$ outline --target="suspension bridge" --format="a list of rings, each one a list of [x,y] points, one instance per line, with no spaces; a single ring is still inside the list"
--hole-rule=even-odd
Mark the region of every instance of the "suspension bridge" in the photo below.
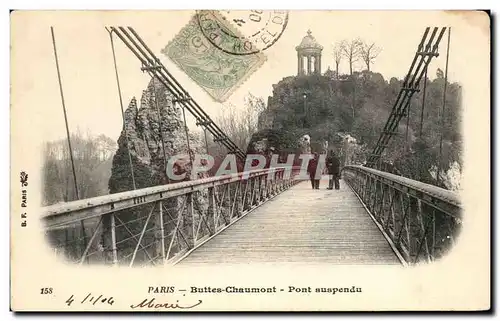
[[[43,207],[42,217],[49,242],[57,256],[78,264],[104,264],[134,266],[160,265],[278,263],[381,264],[411,265],[436,260],[443,256],[453,245],[461,224],[462,206],[457,193],[384,171],[381,160],[391,138],[398,134],[397,127],[404,116],[408,118],[411,98],[420,88],[422,77],[427,78],[427,69],[432,59],[439,55],[438,47],[446,31],[448,35],[447,58],[449,50],[450,28],[426,28],[388,119],[373,150],[364,165],[347,165],[342,168],[341,190],[312,189],[306,179],[299,174],[300,168],[292,166],[273,167],[140,189],[136,189],[131,156],[129,160],[134,190]],[[112,48],[122,115],[123,108],[113,40],[115,34],[139,60],[142,70],[161,82],[169,91],[175,103],[181,105],[187,136],[186,111],[194,116],[207,137],[207,132],[230,153],[243,160],[246,156],[209,116],[163,65],[132,27],[112,27],[108,30]],[[59,70],[53,29],[52,36],[58,74]],[[60,76],[60,87],[64,116],[66,112]],[[71,151],[71,142],[66,119],[68,142]],[[78,189],[73,167],[76,195]],[[326,186],[325,177],[321,186]]]

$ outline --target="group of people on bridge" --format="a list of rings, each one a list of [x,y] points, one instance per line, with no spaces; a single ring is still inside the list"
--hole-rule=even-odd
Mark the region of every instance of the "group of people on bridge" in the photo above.
[[[326,166],[323,166],[320,161],[320,156],[316,151],[314,154],[314,158],[309,161],[308,168],[308,173],[310,178],[312,189],[319,189],[320,179],[325,170],[329,176],[329,185],[327,189],[332,190],[334,186],[336,190],[340,189],[340,185],[339,181],[340,177],[340,160],[335,154],[333,150],[330,150],[326,159]]]

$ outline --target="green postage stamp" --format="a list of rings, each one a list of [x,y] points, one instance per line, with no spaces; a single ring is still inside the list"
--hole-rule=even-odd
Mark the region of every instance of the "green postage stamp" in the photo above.
[[[207,92],[215,101],[223,102],[256,70],[265,62],[266,58],[262,52],[257,50],[247,50],[253,46],[250,42],[242,41],[243,37],[225,18],[213,11],[202,11],[196,13],[189,22],[161,52],[168,57],[184,71],[187,75]],[[231,48],[231,50],[224,50],[224,48]]]

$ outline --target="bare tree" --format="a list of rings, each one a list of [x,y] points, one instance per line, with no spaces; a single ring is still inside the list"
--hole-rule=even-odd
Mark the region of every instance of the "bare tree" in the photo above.
[[[349,66],[350,75],[352,75],[353,71],[353,65],[359,58],[362,46],[362,41],[358,38],[357,38],[350,41],[345,41],[347,40],[342,41],[341,50],[343,56],[347,59]]]
[[[363,42],[360,49],[360,55],[367,67],[367,70],[370,71],[370,65],[374,63],[374,61],[380,53],[382,49],[373,43],[369,44],[370,43]]]
[[[353,64],[359,59],[362,46],[362,42],[360,38],[356,38],[350,41],[345,41],[347,40],[342,41],[342,52],[343,56],[347,59],[349,65],[349,69],[352,82],[352,97],[351,104],[352,114],[353,120],[355,117],[355,80],[352,76],[353,72]]]
[[[337,81],[339,78],[339,66],[343,56],[343,51],[344,43],[342,40],[341,42],[337,42],[334,46],[333,52],[336,69],[336,75]]]
[[[258,115],[265,111],[267,107],[265,102],[263,98],[261,97],[256,97],[256,96],[249,92],[247,96],[245,98],[245,104],[250,111],[255,115],[258,117]]]
[[[239,148],[245,151],[252,136],[258,130],[258,116],[267,108],[263,98],[254,96],[253,94],[249,93],[245,98],[244,108],[237,109],[233,104],[223,105],[221,115],[217,119],[217,123],[221,128]]]

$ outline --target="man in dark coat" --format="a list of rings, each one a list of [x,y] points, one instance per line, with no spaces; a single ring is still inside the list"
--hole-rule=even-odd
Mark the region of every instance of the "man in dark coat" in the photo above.
[[[333,184],[335,181],[335,188],[337,191],[340,187],[339,181],[340,175],[340,161],[338,157],[334,154],[333,150],[331,150],[326,160],[328,173],[329,175],[329,185],[328,189],[333,189]]]
[[[319,189],[319,185],[320,181],[319,179],[316,179],[316,173],[318,169],[319,160],[319,156],[318,153],[314,153],[314,158],[310,160],[308,166],[308,170],[311,182],[311,184],[313,189]]]

